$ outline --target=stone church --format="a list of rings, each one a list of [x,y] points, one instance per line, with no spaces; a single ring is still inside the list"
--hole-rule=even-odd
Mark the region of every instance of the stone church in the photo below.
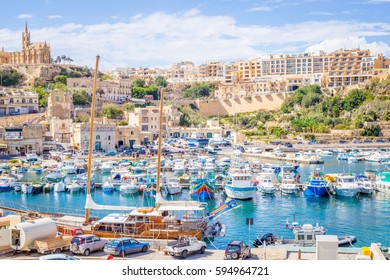
[[[50,46],[46,42],[30,43],[30,33],[28,30],[27,24],[26,22],[24,31],[22,34],[22,51],[16,52],[5,52],[3,46],[0,52],[0,65],[3,64],[47,64],[51,63],[51,55]]]

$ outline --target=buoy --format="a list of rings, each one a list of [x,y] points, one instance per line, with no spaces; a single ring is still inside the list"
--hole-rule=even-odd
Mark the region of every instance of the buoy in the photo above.
[[[139,191],[143,191],[143,187],[141,187],[143,186],[139,187]]]
[[[289,223],[287,218],[286,223],[286,228],[288,228],[289,227]]]
[[[113,256],[111,255],[110,254],[107,258],[107,260],[113,260]]]

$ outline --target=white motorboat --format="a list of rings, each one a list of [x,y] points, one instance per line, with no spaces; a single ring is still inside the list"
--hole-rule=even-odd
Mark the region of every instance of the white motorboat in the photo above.
[[[291,177],[285,177],[281,179],[283,180],[282,181],[280,185],[280,189],[282,193],[287,194],[295,194],[299,189],[298,185],[297,184],[295,179]]]
[[[357,195],[360,191],[360,186],[356,183],[354,175],[344,174],[337,174],[333,176],[337,179],[336,180],[333,185],[335,191],[338,196],[349,197],[353,197]]]
[[[106,161],[104,162],[103,162],[100,168],[101,172],[104,173],[110,173],[113,168],[113,163],[110,161]]]
[[[84,189],[82,185],[81,185],[75,181],[72,181],[72,183],[66,186],[67,191],[69,191],[71,193],[82,191]]]
[[[76,174],[76,172],[77,170],[73,161],[65,161],[63,166],[62,169],[66,174]]]
[[[170,178],[167,183],[163,185],[163,187],[167,192],[167,194],[171,195],[178,194],[182,192],[182,187],[179,183],[175,178]]]
[[[33,193],[34,189],[32,185],[33,184],[22,184],[21,187],[21,192],[25,194],[29,194]]]
[[[277,191],[276,182],[276,178],[274,173],[269,173],[263,172],[265,173],[259,173],[257,189],[262,192],[266,194],[273,194]]]
[[[247,173],[235,173],[235,172],[229,174],[229,178],[228,182],[224,184],[224,189],[227,196],[231,198],[238,199],[252,199],[254,196],[256,192],[256,185],[254,185],[251,181],[251,174]]]
[[[121,194],[135,194],[139,192],[140,186],[138,186],[136,182],[134,180],[128,183],[124,183],[120,185],[119,189]]]
[[[59,182],[54,184],[54,189],[53,187],[54,192],[62,192],[66,191],[66,186],[64,182],[62,181]]]
[[[107,181],[103,184],[102,189],[105,192],[111,192],[115,191],[115,187],[114,186],[110,181]]]
[[[17,178],[11,175],[7,176],[0,176],[0,192],[9,191],[13,189],[16,184]]]
[[[67,173],[64,170],[64,172],[58,169],[53,169],[55,170],[50,170],[48,174],[44,177],[50,182],[57,182],[61,181],[65,178]]]
[[[359,175],[355,177],[356,181],[356,182],[360,188],[360,193],[369,195],[373,192],[375,188],[374,186],[374,182],[369,180],[367,176],[361,175]]]

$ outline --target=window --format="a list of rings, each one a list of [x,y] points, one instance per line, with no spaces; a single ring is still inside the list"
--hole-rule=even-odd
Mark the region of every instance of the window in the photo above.
[[[307,240],[313,240],[313,235],[307,235]]]
[[[58,96],[56,96],[56,102],[59,102],[60,101],[60,97]]]
[[[108,140],[111,140],[111,136],[108,136]]]
[[[299,234],[298,237],[299,242],[300,241],[304,240],[304,235],[303,234]]]
[[[96,140],[100,140],[100,135],[96,135]]]

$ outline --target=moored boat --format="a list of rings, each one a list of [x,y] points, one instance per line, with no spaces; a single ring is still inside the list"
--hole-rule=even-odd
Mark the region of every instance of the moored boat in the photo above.
[[[227,196],[231,198],[244,200],[253,198],[256,192],[256,185],[254,185],[251,181],[251,174],[245,173],[230,173],[228,182],[224,184],[224,189]]]

